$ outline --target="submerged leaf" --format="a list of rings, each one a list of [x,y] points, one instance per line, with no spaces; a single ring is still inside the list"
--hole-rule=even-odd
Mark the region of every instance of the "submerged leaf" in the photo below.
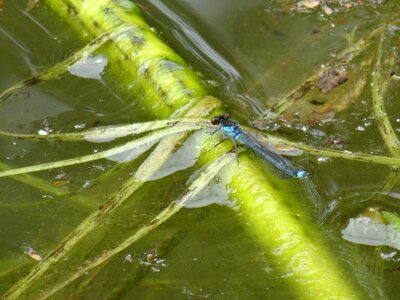
[[[69,139],[70,138],[82,139],[86,140],[90,142],[99,143],[112,141],[119,138],[131,135],[135,135],[154,130],[163,128],[168,127],[177,126],[175,127],[183,126],[187,126],[191,125],[196,126],[201,125],[205,127],[209,126],[209,122],[202,119],[171,119],[167,120],[158,120],[147,122],[124,125],[107,126],[99,127],[92,129],[87,130],[83,132],[75,134],[65,134],[65,137]],[[58,137],[62,137],[61,133]]]
[[[165,177],[178,171],[186,169],[193,166],[196,162],[200,154],[201,146],[202,143],[207,136],[204,132],[199,132],[199,134],[192,134],[185,142],[183,146],[178,149],[175,153],[173,153],[163,166],[149,178],[149,180],[154,180]]]
[[[358,218],[351,218],[348,225],[342,231],[342,235],[343,239],[347,240],[354,243],[367,245],[374,246],[389,246],[400,250],[400,233],[393,225],[389,224],[388,225],[375,223],[373,220],[368,217],[360,217]]]
[[[50,134],[47,132],[39,132],[39,134],[25,134],[8,132],[0,130],[0,134],[10,137],[29,140],[46,140],[69,141],[86,141],[96,143],[102,143],[109,142],[122,137],[131,136],[168,127],[184,127],[188,128],[191,126],[194,128],[212,126],[209,121],[199,118],[182,118],[178,119],[157,120],[146,122],[122,125],[101,126],[74,133],[56,133]]]
[[[107,150],[84,156],[37,165],[8,170],[0,172],[0,177],[12,176],[14,175],[40,171],[69,166],[88,162],[106,158],[111,158],[122,153],[126,153],[128,151],[132,151],[139,148],[143,151],[138,154],[144,152],[146,147],[142,148],[145,145],[151,145],[157,142],[161,139],[174,134],[192,130],[200,129],[202,126],[183,126],[179,128],[175,127],[163,129],[154,132],[146,136],[119,146]]]
[[[106,156],[106,159],[122,163],[132,161],[138,157],[140,155],[149,149],[157,142],[159,141],[155,140],[147,143],[145,143],[139,146],[120,153],[111,155],[110,156]]]
[[[86,78],[96,79],[101,80],[101,75],[104,69],[108,62],[108,58],[102,55],[98,56],[90,57],[84,57],[76,62],[72,65],[68,67],[68,71],[72,74],[79,77]]]

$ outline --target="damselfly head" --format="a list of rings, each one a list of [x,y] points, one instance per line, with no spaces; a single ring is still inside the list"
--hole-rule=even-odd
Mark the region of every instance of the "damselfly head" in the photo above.
[[[211,124],[214,125],[219,125],[221,121],[220,118],[222,116],[215,116],[217,117],[212,117],[211,120]]]
[[[222,122],[230,119],[231,118],[230,114],[226,113],[225,114],[217,116],[211,118],[211,124],[214,125],[218,125]]]

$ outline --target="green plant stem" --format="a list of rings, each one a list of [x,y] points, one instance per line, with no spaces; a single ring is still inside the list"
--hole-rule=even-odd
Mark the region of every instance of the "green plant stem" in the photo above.
[[[393,226],[396,230],[400,232],[400,219],[395,213],[387,211],[382,211],[379,213],[381,213],[386,221]]]
[[[304,151],[309,154],[320,156],[324,156],[332,158],[337,158],[355,161],[380,164],[391,166],[400,166],[400,158],[396,157],[380,156],[376,155],[372,155],[347,151],[341,151],[329,149],[318,148],[301,143],[292,141],[279,137],[263,133],[263,134],[256,130],[245,126],[241,126],[246,130],[252,132],[267,143],[271,143],[277,145],[286,144],[295,147]]]
[[[27,174],[21,174],[17,176],[12,177],[14,178],[13,179],[44,192],[52,194],[56,196],[63,196],[69,194],[68,190],[57,187],[50,184],[46,181],[37,177]],[[0,173],[3,171],[10,170],[14,170],[13,168],[6,164],[2,162],[0,162]]]
[[[375,67],[372,73],[372,82],[371,86],[372,94],[372,99],[373,107],[376,118],[377,123],[382,137],[388,149],[393,156],[400,157],[400,142],[391,124],[386,111],[384,103],[384,99],[380,87],[381,75],[381,71],[382,47],[386,31],[384,30],[381,35],[379,42],[377,53],[377,57]]]
[[[372,103],[374,112],[379,130],[387,148],[394,157],[400,157],[400,142],[391,124],[385,109],[384,97],[380,88],[381,84],[382,52],[383,43],[387,27],[386,23],[384,29],[381,33],[378,46],[375,66],[372,75],[371,91],[372,93]],[[400,176],[397,172],[392,172],[386,179],[384,185],[370,198],[381,197],[380,192],[385,192],[392,191],[399,182]]]
[[[199,80],[181,58],[157,38],[135,9],[129,12],[116,5],[117,1],[95,0],[44,0],[64,20],[88,38],[99,35],[103,32],[109,32],[125,23],[133,24],[133,31],[116,40],[108,49],[109,64],[120,68],[121,74],[118,78],[122,86],[136,95],[141,95],[143,100],[142,104],[158,118],[167,118],[174,114],[181,116],[206,96]],[[246,155],[241,155],[242,158],[234,174],[239,177],[231,182],[232,196],[241,204],[245,219],[253,229],[266,251],[276,254],[275,264],[279,265],[282,260],[282,274],[288,274],[288,270],[294,273],[293,278],[287,278],[288,286],[297,288],[299,298],[326,299],[330,298],[345,299],[354,299],[354,288],[351,279],[344,277],[339,266],[335,265],[336,258],[328,255],[326,250],[319,242],[307,237],[307,231],[316,231],[312,226],[304,228],[291,209],[284,204],[288,199],[284,199],[271,183],[266,178],[257,165],[250,162]],[[102,220],[131,195],[164,163],[174,149],[181,136],[164,139],[129,180],[101,206],[99,210],[93,213],[65,238],[58,247],[54,250],[24,278],[18,282],[4,295],[4,299],[17,299],[30,294],[29,287],[53,268],[79,241],[100,224]],[[221,147],[227,147],[227,143],[223,143],[214,150],[206,152],[199,158],[200,162],[208,163],[218,155]],[[199,113],[193,116],[206,117],[212,110],[207,106],[199,104],[205,113]],[[133,82],[135,86],[130,91]]]
[[[103,142],[130,135],[134,135],[168,127],[187,129],[187,126],[193,126],[193,128],[211,128],[212,126],[206,119],[200,118],[179,118],[181,119],[161,120],[133,124],[113,126],[104,128],[96,128],[77,133],[71,133],[51,134],[47,136],[21,134],[0,132],[0,134],[5,134],[11,137],[27,139],[47,140],[70,141],[96,140]],[[309,154],[349,160],[354,161],[382,164],[390,166],[400,166],[400,159],[384,156],[366,154],[354,152],[329,149],[319,148],[288,140],[284,138],[262,133],[250,127],[242,126],[240,127],[252,132],[267,143],[271,143],[275,145],[279,145],[286,144],[300,149]],[[100,151],[96,157],[102,158]],[[120,151],[114,147],[114,151]],[[40,169],[40,166],[35,167]],[[0,172],[0,177],[3,175]],[[12,176],[6,174],[5,176]],[[61,160],[59,163],[63,163]],[[24,168],[21,168],[22,172]]]

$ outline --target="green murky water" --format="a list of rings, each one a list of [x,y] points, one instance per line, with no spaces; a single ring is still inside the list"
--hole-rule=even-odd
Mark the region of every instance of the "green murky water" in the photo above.
[[[303,9],[291,1],[181,1],[140,1],[139,5],[146,18],[159,32],[162,39],[176,50],[203,79],[210,93],[221,98],[234,118],[245,124],[252,121],[275,134],[316,146],[380,155],[390,155],[381,137],[372,107],[370,81],[376,57],[378,37],[356,57],[347,62],[348,80],[326,95],[314,90],[309,91],[273,122],[260,121],[260,117],[324,66],[335,60],[344,49],[350,49],[371,32],[390,20],[387,37],[384,41],[382,70],[388,116],[395,130],[400,129],[399,100],[399,82],[389,76],[391,72],[398,73],[398,23],[395,14],[400,7],[395,1],[376,1],[329,3],[334,12],[328,16],[326,8]],[[272,253],[266,253],[249,229],[237,205],[211,205],[184,209],[156,230],[57,293],[54,299],[201,299],[294,299],[298,296],[287,283],[288,275],[274,265]],[[28,185],[19,178],[0,178],[0,292],[4,292],[37,263],[23,252],[30,247],[43,256],[51,250],[125,181],[147,156],[147,151],[136,160],[125,164],[109,176],[98,178],[116,166],[115,162],[105,160],[32,174],[38,181],[28,178]],[[317,212],[304,189],[293,180],[289,192],[296,193],[301,201],[293,206],[301,212],[307,211],[324,240],[351,281],[355,281],[362,294],[374,299],[398,299],[399,257],[397,249],[353,244],[341,238],[341,231],[348,221],[371,208],[383,208],[398,212],[398,180],[382,189],[391,172],[389,167],[304,154],[292,160],[307,169],[320,198],[321,211]],[[18,133],[70,132],[103,125],[134,123],[153,119],[140,105],[140,100],[124,94],[113,79],[114,68],[107,65],[101,80],[80,78],[67,72],[55,79],[28,87],[0,105],[0,129]],[[26,1],[8,1],[0,15],[0,91],[59,62],[84,46],[64,24],[42,3],[30,12],[26,11]],[[118,244],[151,219],[186,190],[188,180],[198,169],[192,166],[145,184],[62,260],[51,273],[33,286],[31,296],[36,298],[43,289],[50,287],[75,271],[77,267]],[[0,156],[1,168],[31,165],[97,152],[118,144],[114,142],[101,144],[24,141],[0,136]],[[277,187],[288,188],[287,179],[271,178]],[[226,200],[226,195],[217,193],[214,197]]]

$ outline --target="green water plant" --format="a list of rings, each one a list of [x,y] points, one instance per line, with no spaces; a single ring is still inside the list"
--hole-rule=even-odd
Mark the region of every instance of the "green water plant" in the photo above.
[[[187,201],[200,191],[225,167],[223,172],[229,179],[229,191],[231,199],[237,204],[252,233],[272,259],[272,264],[283,274],[290,274],[285,282],[299,297],[305,299],[362,299],[363,291],[351,276],[345,276],[345,268],[323,242],[323,238],[315,228],[312,217],[294,204],[302,198],[290,192],[284,193],[268,178],[259,163],[247,152],[241,153],[237,163],[230,163],[234,158],[234,154],[225,154],[233,148],[227,141],[214,148],[218,137],[210,136],[201,144],[202,149],[197,162],[199,168],[205,168],[200,175],[187,189],[178,202],[174,201],[148,223],[133,233],[129,238],[121,240],[116,248],[108,249],[83,266],[77,267],[74,274],[52,286],[42,286],[44,278],[49,278],[69,253],[79,247],[79,243],[98,227],[104,224],[106,219],[142,187],[168,160],[192,131],[210,127],[206,118],[222,112],[222,104],[218,99],[208,96],[200,81],[186,63],[158,38],[141,16],[137,7],[128,1],[121,6],[119,1],[48,0],[44,2],[78,32],[83,39],[90,42],[89,46],[79,51],[70,58],[46,72],[36,75],[9,89],[0,96],[0,100],[11,101],[14,94],[27,86],[40,83],[54,78],[66,71],[67,67],[82,57],[104,46],[111,65],[126,65],[124,69],[114,74],[119,78],[121,86],[129,93],[142,96],[142,103],[158,121],[103,128],[96,128],[77,133],[57,133],[46,135],[11,133],[2,131],[2,134],[11,138],[66,142],[104,142],[123,137],[139,135],[139,137],[119,146],[88,155],[61,161],[1,171],[0,177],[14,176],[103,159],[146,145],[152,150],[148,156],[114,192],[101,199],[101,205],[95,209],[51,250],[47,253],[43,260],[35,266],[3,295],[3,299],[22,299],[36,294],[40,298],[47,298],[54,295],[67,285],[96,267],[104,264],[112,257],[141,238],[149,234],[179,211]],[[316,148],[269,135],[261,137],[270,142],[281,143],[297,147],[307,153],[366,162],[372,162],[394,166],[400,166],[400,160],[395,158]],[[294,101],[285,101],[278,108],[282,110]],[[369,45],[369,37],[364,42]],[[361,42],[359,50],[365,46]]]

